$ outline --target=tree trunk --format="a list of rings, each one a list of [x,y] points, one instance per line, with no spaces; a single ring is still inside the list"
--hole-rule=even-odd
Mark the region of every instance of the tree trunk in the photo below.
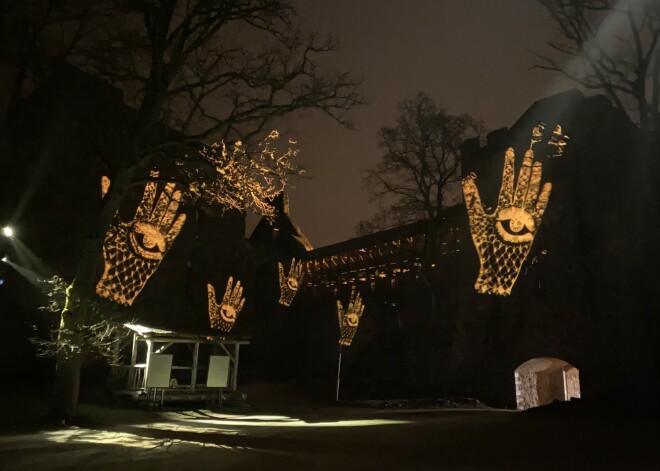
[[[51,415],[61,424],[69,423],[77,414],[77,407],[79,396],[80,376],[82,360],[82,352],[59,352],[57,358],[56,379],[51,407]],[[62,326],[66,323],[64,316],[62,320]]]
[[[112,182],[113,186],[101,211],[96,226],[87,240],[74,280],[66,290],[66,302],[61,314],[58,341],[58,349],[55,384],[50,413],[60,422],[68,422],[76,415],[79,392],[81,367],[83,362],[85,345],[81,330],[89,321],[92,315],[90,301],[96,297],[95,286],[102,271],[102,246],[106,230],[113,220],[114,215],[124,196],[130,187],[130,178],[134,168],[128,168]]]
[[[80,371],[82,360],[82,340],[80,336],[80,328],[84,321],[82,312],[78,307],[79,305],[74,281],[66,290],[66,301],[64,309],[62,310],[58,336],[58,349],[56,367],[56,378],[51,413],[58,422],[67,423],[75,416],[79,393]]]

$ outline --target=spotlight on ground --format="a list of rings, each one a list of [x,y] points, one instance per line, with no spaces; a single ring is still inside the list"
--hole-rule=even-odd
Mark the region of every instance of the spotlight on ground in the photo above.
[[[1,261],[3,262],[7,262],[8,261],[8,257],[7,256],[3,256],[5,257],[2,257]]]
[[[13,228],[9,226],[5,226],[2,230],[2,234],[6,237],[10,238],[13,237],[14,233],[14,232]]]

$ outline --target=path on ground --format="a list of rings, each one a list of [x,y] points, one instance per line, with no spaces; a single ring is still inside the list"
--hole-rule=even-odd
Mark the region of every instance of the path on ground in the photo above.
[[[82,469],[125,471],[133,469],[188,470],[202,466],[225,470],[330,470],[347,469],[418,470],[660,470],[660,424],[651,420],[629,417],[598,417],[551,413],[516,413],[495,410],[353,411],[339,409],[333,412],[307,415],[302,418],[273,415],[239,415],[201,410],[142,413],[133,420],[124,420],[124,425],[71,427],[26,434],[0,436],[0,470],[37,470]]]

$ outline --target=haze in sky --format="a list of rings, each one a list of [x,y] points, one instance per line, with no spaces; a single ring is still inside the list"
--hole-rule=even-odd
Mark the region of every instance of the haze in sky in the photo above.
[[[312,179],[295,181],[290,193],[292,216],[316,248],[355,237],[354,228],[361,219],[367,219],[377,211],[377,204],[368,202],[368,193],[363,190],[360,169],[374,165],[383,151],[377,147],[377,133],[380,127],[395,124],[398,103],[423,91],[452,114],[467,113],[483,121],[489,130],[510,126],[534,101],[573,87],[551,71],[529,70],[536,60],[530,51],[548,52],[546,44],[556,33],[548,13],[537,1],[528,0],[336,0],[331,1],[299,0],[299,11],[309,27],[336,34],[340,42],[340,50],[332,56],[331,66],[365,76],[362,90],[369,103],[352,111],[356,131],[347,130],[320,113],[308,113],[288,121],[281,132],[298,140],[301,153],[300,163],[307,168]]]

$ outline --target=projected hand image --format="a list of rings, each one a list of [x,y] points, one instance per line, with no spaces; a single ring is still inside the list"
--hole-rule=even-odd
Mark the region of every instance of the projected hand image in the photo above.
[[[181,230],[186,220],[186,214],[177,215],[182,193],[175,189],[175,183],[167,183],[156,201],[157,183],[150,182],[146,184],[142,198],[132,221],[127,223],[120,221],[116,213],[114,222],[108,230],[103,244],[104,272],[96,287],[97,294],[124,305],[131,305],[148,280],[155,272]]]
[[[353,287],[351,291],[351,294],[348,306],[345,311],[342,304],[338,299],[337,302],[337,307],[340,332],[340,336],[339,345],[350,346],[359,324],[359,322],[363,314],[365,306],[363,305],[360,293]]]
[[[469,223],[473,241],[480,260],[480,269],[475,288],[478,292],[487,294],[508,295],[516,281],[539,227],[550,197],[552,187],[550,183],[545,183],[541,189],[542,167],[541,162],[533,162],[534,154],[531,149],[526,152],[517,182],[514,189],[514,166],[515,156],[513,148],[506,150],[502,182],[497,207],[493,213],[487,214],[483,207],[476,183],[476,174],[470,174],[462,182],[464,197],[468,213]]]
[[[229,332],[233,327],[239,314],[243,307],[246,299],[242,297],[243,289],[239,280],[234,286],[233,277],[229,277],[224,295],[221,303],[219,305],[216,300],[216,293],[214,288],[211,284],[207,284],[208,298],[208,310],[211,328]]]
[[[300,286],[301,286],[304,275],[302,262],[297,262],[293,257],[290,267],[288,275],[285,275],[284,268],[281,262],[278,262],[279,275],[280,295],[279,303],[285,306],[290,306]]]

